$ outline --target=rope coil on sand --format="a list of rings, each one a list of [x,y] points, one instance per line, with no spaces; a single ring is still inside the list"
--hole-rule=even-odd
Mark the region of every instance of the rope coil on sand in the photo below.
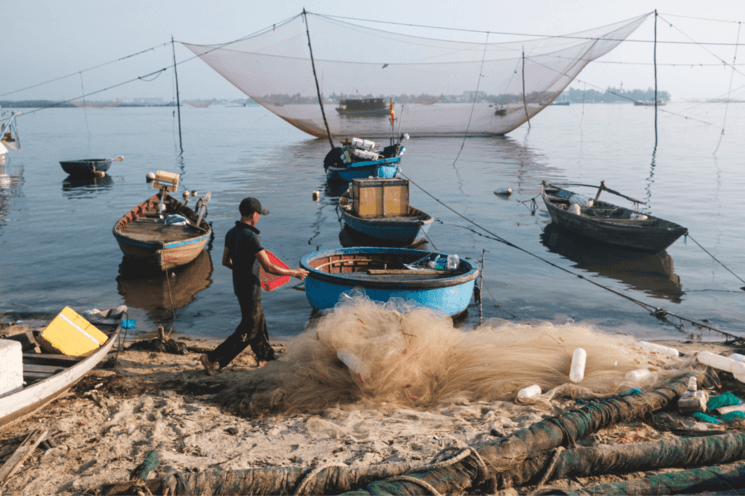
[[[431,463],[426,465],[409,470],[408,473],[433,470],[452,465],[468,457],[473,455],[476,462],[476,466],[478,470],[478,476],[475,482],[478,483],[485,481],[489,476],[489,472],[485,462],[478,452],[474,448],[469,446],[463,448],[452,446],[442,450],[435,454]],[[459,451],[456,455],[447,459],[443,459],[443,455],[453,451]]]
[[[410,476],[404,475],[399,476],[395,476],[386,480],[387,482],[404,481],[413,483],[418,485],[426,489],[431,495],[436,496],[442,496],[433,486],[425,481]]]
[[[348,468],[347,464],[336,462],[324,464],[315,468],[306,475],[298,486],[294,493],[294,496],[300,496],[302,492],[306,487],[319,473],[328,468],[335,467],[339,467]]]

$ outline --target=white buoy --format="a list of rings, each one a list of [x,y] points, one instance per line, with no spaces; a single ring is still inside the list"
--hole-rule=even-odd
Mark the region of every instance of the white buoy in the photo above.
[[[573,214],[576,215],[580,215],[581,213],[581,209],[579,205],[577,204],[571,204],[568,209],[568,212]]]
[[[739,380],[738,376],[745,377],[745,363],[706,351],[698,352],[698,360],[699,362],[716,369],[731,373]]]
[[[312,198],[314,201],[318,201],[320,197],[320,193],[318,190],[314,190],[312,194]]]
[[[745,362],[745,356],[737,353],[733,353],[728,357],[730,358],[737,361],[741,362]]]
[[[625,378],[628,380],[636,383],[643,382],[650,380],[652,376],[652,372],[646,368],[642,368],[644,369],[639,369],[633,370],[625,374]]]
[[[539,385],[534,384],[534,385],[529,386],[520,390],[517,395],[517,399],[525,399],[532,398],[541,394],[542,393],[541,389]]]
[[[679,357],[679,353],[678,350],[673,348],[654,343],[643,341],[639,341],[639,345],[644,349],[649,351],[653,351],[665,354],[674,357]]]
[[[494,194],[500,196],[510,196],[513,192],[512,188],[508,187],[506,188],[500,188],[494,191]]]
[[[155,173],[151,172],[148,172],[146,176],[147,181],[150,182],[154,181],[156,176]]]
[[[587,354],[585,350],[581,348],[577,348],[573,353],[569,377],[572,382],[576,384],[582,381],[584,377]]]
[[[695,376],[691,376],[689,379],[688,384],[688,391],[696,391],[697,389],[697,380]]]
[[[370,373],[369,367],[358,357],[349,351],[342,349],[337,352],[337,357],[353,372],[357,374],[362,382],[364,382],[364,377],[368,377]]]

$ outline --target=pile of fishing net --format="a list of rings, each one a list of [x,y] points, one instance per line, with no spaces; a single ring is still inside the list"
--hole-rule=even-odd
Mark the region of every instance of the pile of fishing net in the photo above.
[[[630,336],[612,335],[583,324],[517,324],[494,321],[472,330],[455,328],[450,317],[425,308],[412,306],[402,300],[379,303],[358,295],[309,325],[306,331],[290,344],[281,359],[251,374],[241,384],[224,390],[220,397],[222,402],[243,414],[284,413],[314,413],[333,407],[354,404],[358,409],[401,408],[426,409],[477,401],[513,401],[520,389],[536,384],[546,393],[529,401],[546,405],[557,394],[587,398],[617,393],[631,386],[646,389],[654,387],[685,369],[688,364],[681,359],[645,351]],[[578,384],[571,383],[569,376],[572,353],[582,347],[587,353],[584,379]],[[645,382],[633,382],[625,377],[627,372],[643,368],[651,370]]]

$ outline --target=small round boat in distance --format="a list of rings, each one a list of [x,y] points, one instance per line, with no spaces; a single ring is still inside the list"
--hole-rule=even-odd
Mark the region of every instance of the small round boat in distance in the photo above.
[[[317,311],[333,308],[347,292],[356,287],[362,288],[370,299],[383,302],[397,297],[455,316],[466,310],[473,294],[474,282],[480,272],[475,263],[460,259],[456,270],[440,270],[429,268],[411,269],[412,264],[427,257],[448,256],[440,253],[405,248],[351,247],[312,252],[301,259],[301,266],[310,272],[305,281],[306,295],[312,307]]]

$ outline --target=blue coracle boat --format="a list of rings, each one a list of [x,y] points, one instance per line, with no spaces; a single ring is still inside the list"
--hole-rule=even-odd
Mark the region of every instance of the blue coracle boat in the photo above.
[[[409,138],[407,134],[402,134],[397,143],[393,143],[379,151],[375,151],[380,145],[374,142],[357,138],[350,138],[342,142],[343,147],[333,148],[324,159],[324,165],[327,175],[327,182],[350,182],[354,179],[362,179],[370,177],[377,178],[394,178],[398,175],[400,161],[405,149],[401,144],[403,140]]]
[[[410,269],[406,266],[426,258],[446,255],[419,250],[400,248],[353,247],[320,251],[309,254],[302,258],[301,266],[310,272],[305,281],[306,295],[312,307],[317,311],[333,308],[344,294],[356,287],[362,288],[370,299],[385,302],[395,297],[401,298],[455,316],[465,311],[472,297],[475,280],[479,273],[477,266],[468,260],[460,260],[457,270]]]
[[[392,216],[362,217],[355,215],[352,206],[353,202],[349,190],[340,197],[339,204],[340,210],[346,226],[357,235],[368,239],[377,246],[403,246],[422,241],[434,220],[431,216],[420,210],[410,206],[405,215]]]

